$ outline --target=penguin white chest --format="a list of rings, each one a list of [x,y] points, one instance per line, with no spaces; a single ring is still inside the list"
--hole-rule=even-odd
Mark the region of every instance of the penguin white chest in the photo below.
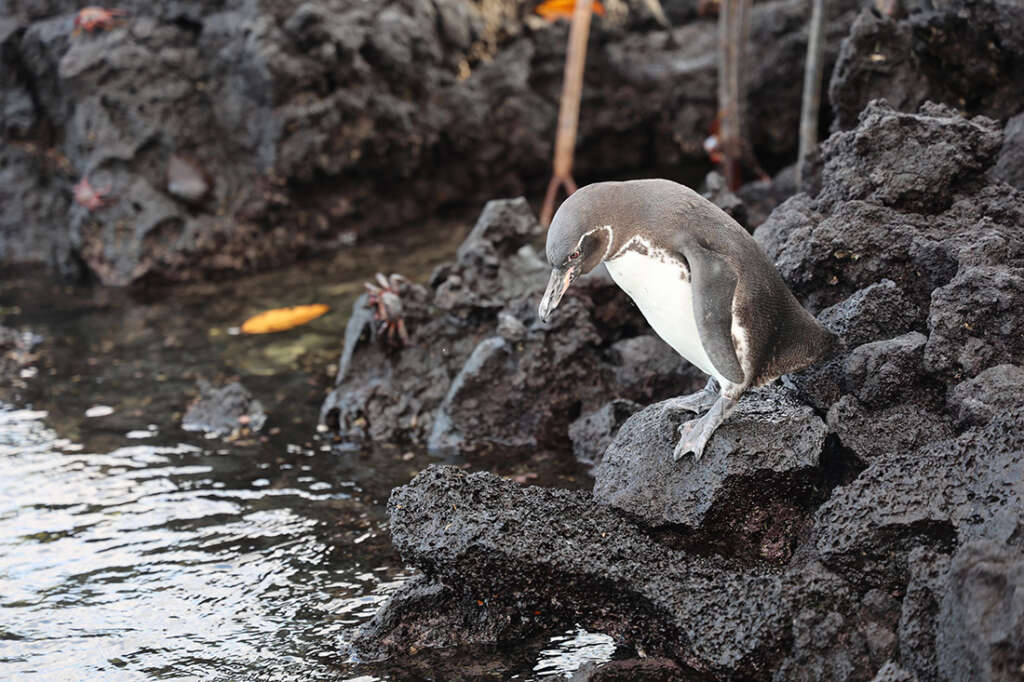
[[[656,333],[681,355],[698,368],[722,382],[724,378],[716,371],[705,350],[696,323],[691,286],[680,264],[665,253],[645,244],[647,254],[627,248],[605,263],[611,277],[633,300]]]

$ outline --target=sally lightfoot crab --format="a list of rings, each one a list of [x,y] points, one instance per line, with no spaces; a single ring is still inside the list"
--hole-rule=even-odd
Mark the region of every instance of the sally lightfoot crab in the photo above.
[[[107,30],[113,28],[119,19],[129,14],[126,10],[105,8],[96,6],[89,6],[80,10],[75,17],[73,35],[77,35],[83,30],[91,33],[97,30]]]
[[[368,293],[368,304],[373,312],[373,320],[378,325],[376,329],[377,334],[392,346],[404,346],[409,344],[409,336],[403,316],[404,312],[400,291],[409,284],[409,280],[402,275],[394,274],[386,277],[381,273],[377,273],[375,282],[365,282],[364,286]]]
[[[346,326],[343,348],[336,383],[340,384],[346,378],[357,345],[364,336],[364,331],[369,327],[371,337],[386,349],[389,354],[411,344],[407,321],[424,322],[430,317],[428,302],[430,291],[425,287],[397,274],[388,276],[378,273],[373,281],[364,283],[366,293],[357,300],[353,307],[352,314]]]
[[[75,202],[83,206],[91,212],[95,210],[106,206],[114,200],[108,197],[111,187],[100,188],[96,188],[92,186],[87,177],[83,176],[80,181],[73,186],[73,197]]]

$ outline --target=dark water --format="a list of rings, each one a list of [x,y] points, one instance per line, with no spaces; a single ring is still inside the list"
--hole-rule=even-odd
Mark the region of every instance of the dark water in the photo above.
[[[367,620],[390,592],[413,574],[391,550],[384,508],[389,492],[434,460],[423,453],[395,448],[337,449],[316,433],[317,409],[332,376],[347,313],[364,280],[380,269],[424,278],[435,264],[450,257],[469,225],[457,222],[426,227],[388,246],[367,246],[283,272],[140,294],[53,284],[43,272],[5,272],[0,283],[0,315],[7,326],[31,329],[46,338],[41,357],[17,385],[4,387],[0,407],[0,679],[92,680],[181,679],[436,679],[564,677],[587,660],[607,660],[615,650],[608,637],[577,631],[511,647],[445,652],[366,666],[352,660],[344,644],[352,628]],[[227,441],[185,432],[177,426],[201,376],[216,383],[237,377],[262,401],[270,416],[262,435]],[[329,303],[332,312],[306,326],[275,335],[247,336],[232,333],[245,318],[266,308],[317,302]],[[573,466],[549,457],[498,465],[499,474],[537,473],[539,482],[579,486],[584,478]]]

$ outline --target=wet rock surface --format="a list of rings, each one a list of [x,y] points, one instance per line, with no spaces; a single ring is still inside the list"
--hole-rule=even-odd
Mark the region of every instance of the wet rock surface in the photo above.
[[[672,413],[656,402],[635,413],[619,427],[596,470],[593,494],[523,487],[487,474],[470,475],[450,467],[430,468],[392,496],[390,508],[395,544],[405,559],[423,572],[423,583],[453,595],[450,617],[473,642],[546,631],[574,623],[678,664],[683,679],[706,676],[752,679],[1017,679],[1024,656],[1019,595],[1024,514],[1024,406],[1020,405],[1023,340],[1017,289],[1024,261],[1024,195],[991,173],[1000,153],[1001,128],[987,117],[965,118],[943,106],[929,104],[910,114],[876,101],[865,110],[856,129],[835,134],[823,147],[820,193],[788,199],[755,233],[791,288],[843,340],[835,357],[747,395],[710,441],[702,460],[670,461],[678,424],[689,415]],[[586,333],[575,354],[592,343],[644,348],[636,333],[615,338],[598,314],[600,288],[587,288],[563,333]],[[575,422],[576,442],[609,437],[621,415],[605,399]],[[439,618],[396,596],[379,616],[415,632]],[[383,656],[402,644],[368,628],[359,643]],[[488,371],[502,376],[511,342],[506,334],[486,347],[499,360]],[[475,620],[468,616],[475,599],[482,610]],[[499,633],[495,623],[515,623]]]
[[[651,655],[667,654],[691,668],[711,674],[735,671],[754,676],[776,653],[781,643],[776,637],[785,618],[777,573],[761,568],[734,569],[719,558],[694,558],[656,543],[646,532],[585,493],[521,486],[487,473],[468,474],[452,466],[434,466],[419,474],[409,485],[395,490],[389,503],[395,545],[405,559],[462,596],[482,602],[481,613],[506,612],[534,628],[576,624],[633,640]],[[405,612],[399,599],[384,608],[392,619],[407,613],[416,621],[417,612]],[[359,639],[380,643],[371,626]],[[493,615],[476,621],[492,622]]]
[[[548,174],[565,56],[568,23],[541,21],[528,5],[501,0],[481,4],[459,0],[365,3],[344,0],[228,2],[124,1],[117,6],[129,13],[111,28],[72,35],[77,2],[8,0],[0,4],[0,173],[15,176],[0,227],[0,259],[55,263],[65,272],[84,272],[106,284],[193,279],[208,273],[268,268],[348,243],[359,234],[384,231],[420,219],[440,207],[541,190]],[[670,166],[707,165],[702,144],[714,118],[716,20],[689,11],[670,39],[643,2],[631,0],[593,23],[576,163],[578,179]],[[794,151],[809,7],[795,0],[778,0],[753,7],[750,40],[762,54],[748,74],[753,141],[768,156],[783,157]],[[829,13],[827,62],[833,63],[857,3],[843,0]],[[110,192],[108,205],[90,209],[70,201],[72,186],[82,178]]]
[[[256,432],[261,430],[267,417],[260,402],[254,398],[244,386],[236,381],[217,388],[205,380],[199,380],[200,394],[188,408],[182,419],[182,428],[191,431],[201,431],[211,435],[222,436],[238,435],[241,431]]]
[[[585,664],[570,677],[570,682],[628,682],[634,680],[643,680],[649,682],[676,682],[693,678],[676,663],[670,659],[664,658],[644,658],[610,661],[601,665],[590,663]]]

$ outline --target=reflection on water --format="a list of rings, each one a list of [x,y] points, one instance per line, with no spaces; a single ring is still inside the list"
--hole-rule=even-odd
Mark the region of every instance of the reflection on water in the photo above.
[[[433,460],[423,453],[388,447],[343,452],[316,438],[318,406],[329,383],[348,311],[363,282],[378,269],[424,278],[437,263],[450,257],[469,225],[459,223],[446,231],[434,229],[387,246],[370,246],[280,272],[232,281],[184,286],[142,298],[123,291],[73,288],[53,283],[36,273],[6,272],[0,280],[0,312],[4,325],[35,330],[47,340],[38,364],[15,385],[0,388],[0,481],[0,679],[198,679],[408,679],[409,661],[359,666],[348,660],[344,645],[349,630],[369,619],[382,601],[412,574],[390,548],[384,505],[391,488],[404,483]],[[236,377],[263,403],[270,417],[262,434],[229,442],[183,431],[178,424],[201,376],[217,384]],[[584,632],[552,639],[470,656],[490,677],[528,679],[570,673],[586,660],[606,660],[614,649],[607,640]],[[306,326],[277,335],[247,336],[229,333],[247,317],[264,309],[317,302],[329,303],[332,312]],[[460,670],[458,654],[448,659],[452,670]]]
[[[534,670],[540,677],[568,676],[584,664],[590,662],[603,662],[611,659],[617,648],[611,636],[587,632],[581,628],[563,635],[557,636],[551,638],[549,647],[540,652]]]
[[[363,621],[409,573],[376,545],[348,560],[335,560],[338,526],[352,514],[372,517],[348,543],[380,533],[381,516],[353,501],[354,487],[343,488],[321,478],[325,471],[299,464],[279,466],[266,486],[233,485],[224,477],[216,455],[193,446],[125,446],[104,454],[79,451],[44,425],[39,412],[0,411],[0,583],[0,677],[7,679],[38,671],[54,678],[83,679],[102,672],[104,679],[118,679],[117,669],[158,677],[208,677],[214,675],[336,669],[344,666],[335,642],[343,628]],[[305,469],[313,475],[287,475]]]

